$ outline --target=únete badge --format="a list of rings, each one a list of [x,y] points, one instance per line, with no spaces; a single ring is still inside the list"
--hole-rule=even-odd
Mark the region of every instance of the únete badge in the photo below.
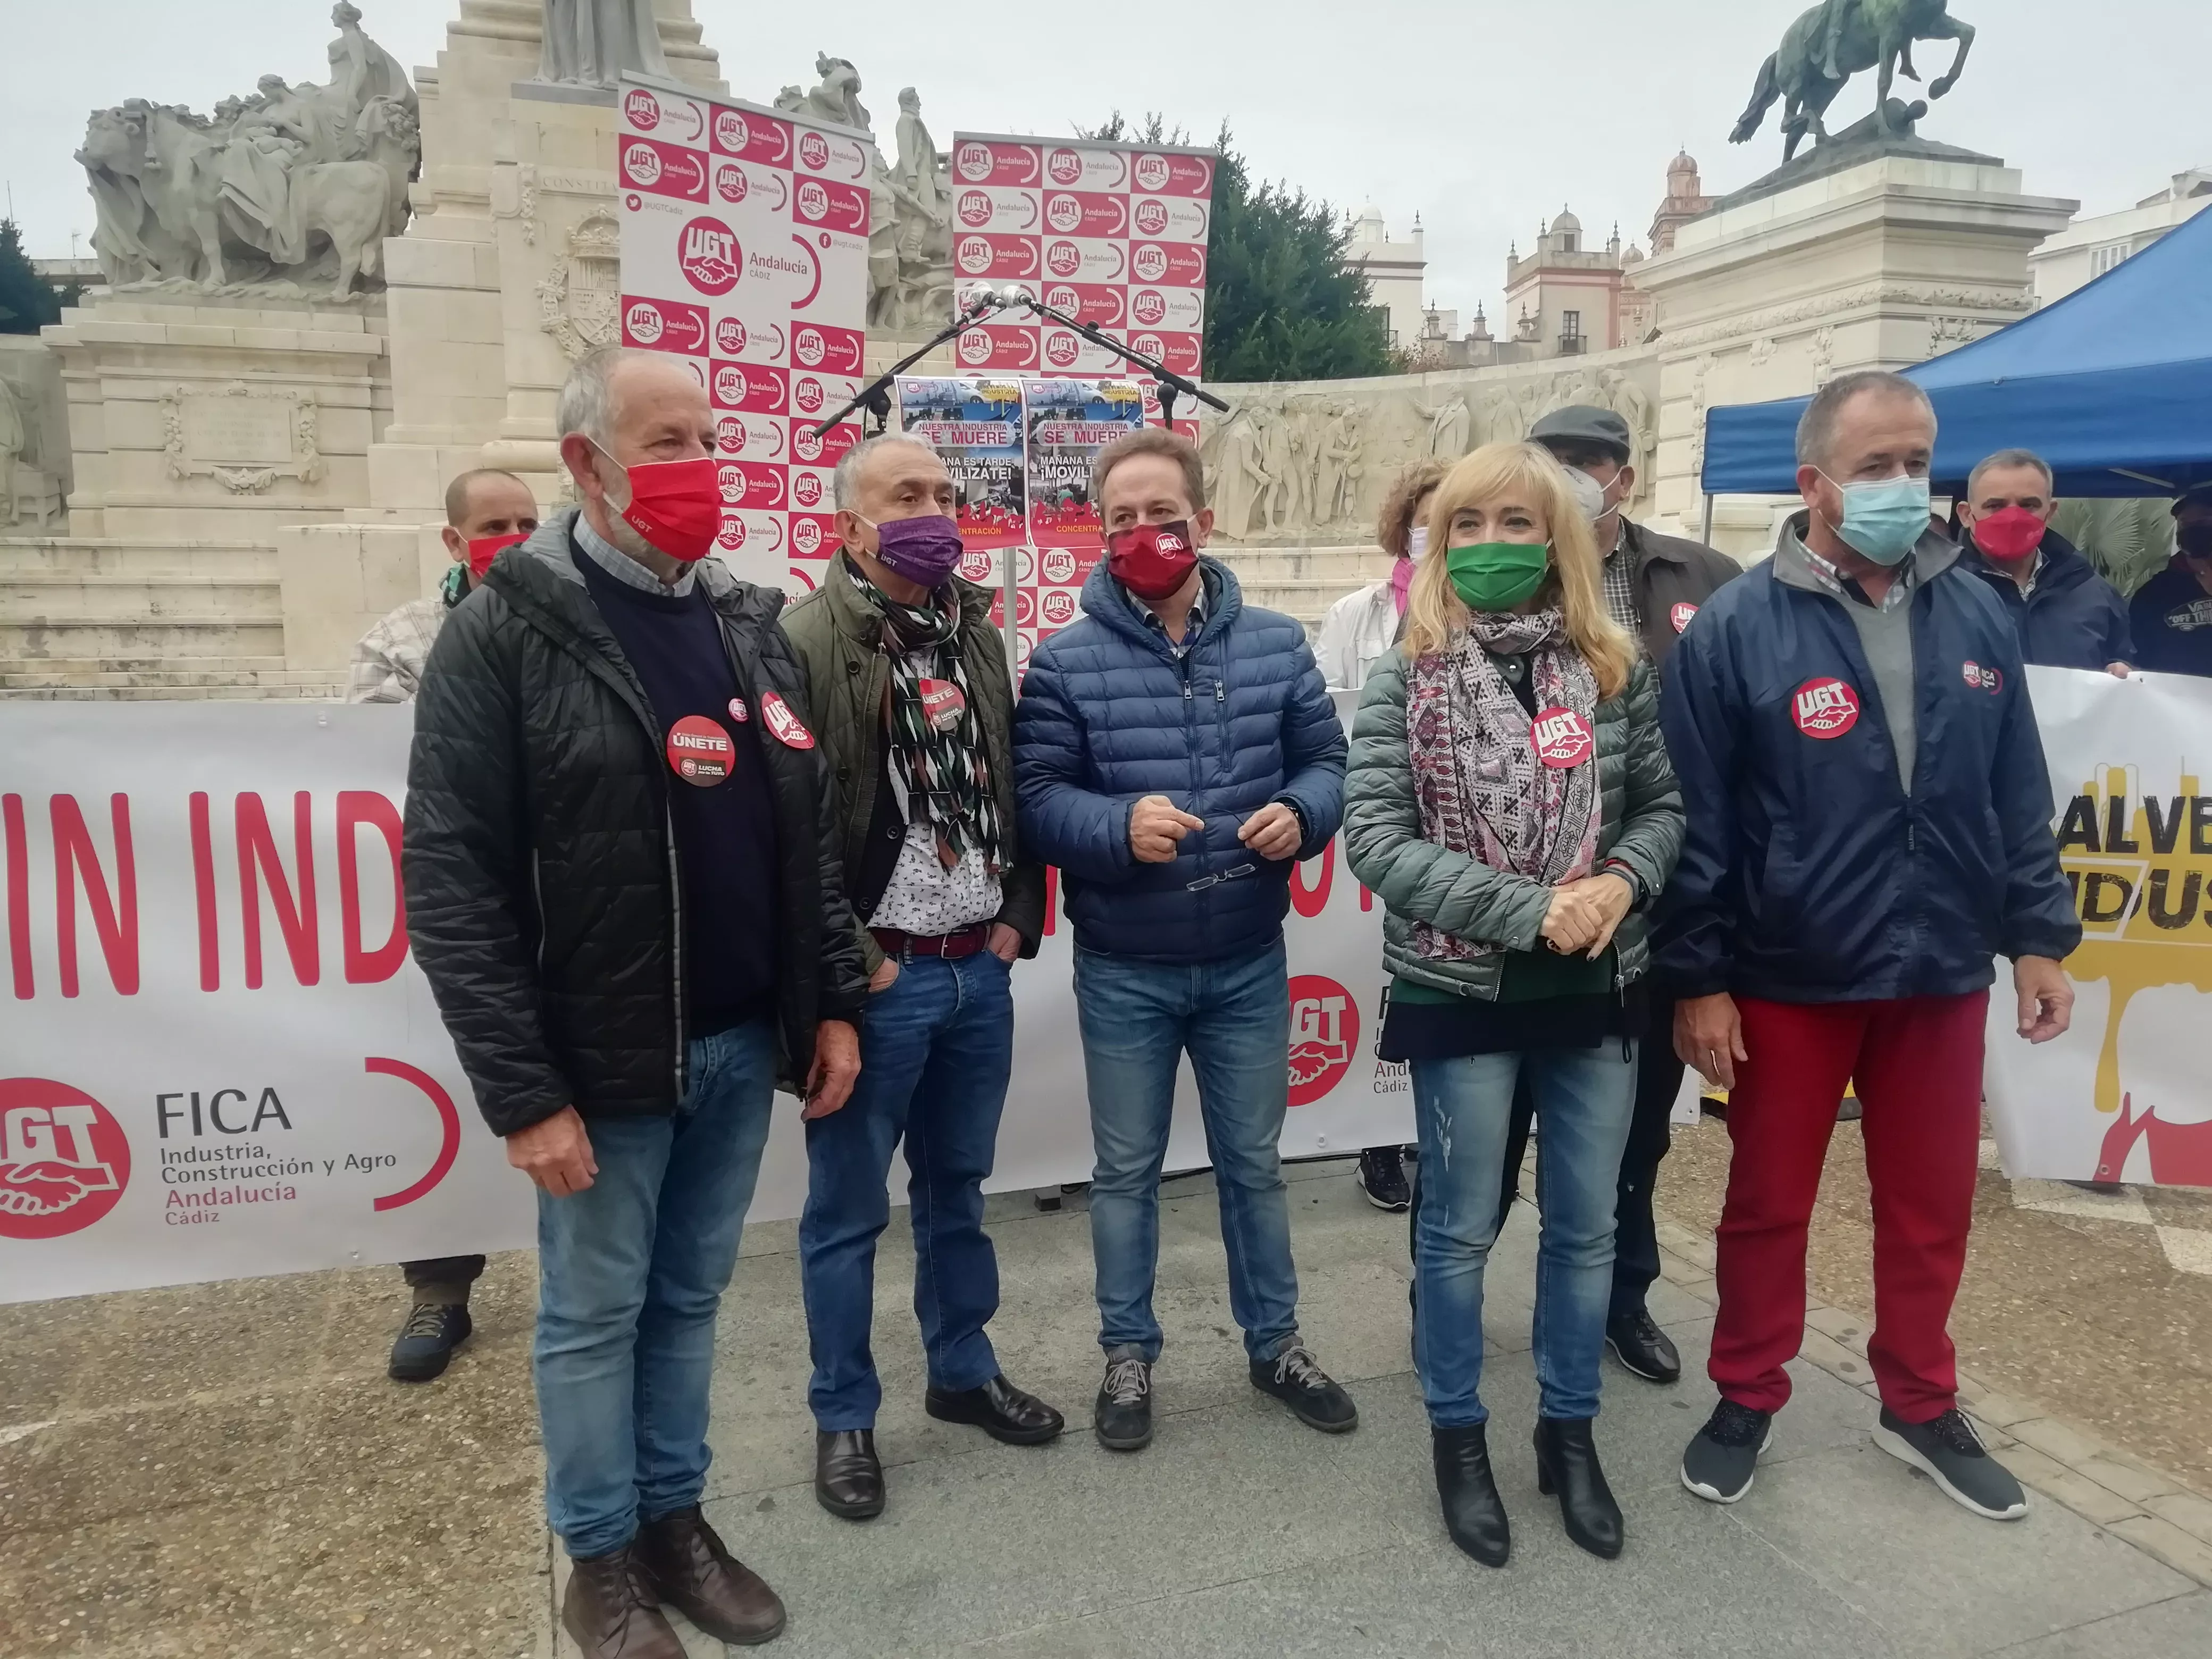
[[[677,721],[669,730],[665,751],[672,771],[687,782],[703,788],[726,782],[732,772],[735,746],[721,725],[704,715],[688,715]]]
[[[1531,724],[1531,744],[1541,765],[1557,769],[1568,769],[1584,763],[1594,751],[1594,733],[1589,721],[1577,711],[1560,705],[1539,711]]]
[[[813,749],[816,741],[811,732],[777,693],[772,690],[761,693],[759,702],[763,720],[769,732],[787,747],[801,750]]]
[[[934,678],[923,678],[917,683],[924,719],[933,730],[942,732],[952,732],[959,726],[966,707],[966,699],[958,686],[951,681]]]

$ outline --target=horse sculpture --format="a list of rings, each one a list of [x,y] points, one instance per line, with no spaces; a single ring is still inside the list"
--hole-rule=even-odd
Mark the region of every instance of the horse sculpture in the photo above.
[[[1954,40],[1960,44],[1951,68],[1929,87],[1929,97],[1941,98],[1956,83],[1975,36],[1973,27],[1947,14],[1948,0],[1824,0],[1792,22],[1777,52],[1767,58],[1759,72],[1751,103],[1730,135],[1731,143],[1745,143],[1757,132],[1766,112],[1778,100],[1784,102],[1784,161],[1791,160],[1808,131],[1818,143],[1829,138],[1822,117],[1851,75],[1877,67],[1876,121],[1883,134],[1897,131],[1894,104],[1889,96],[1896,70],[1917,82],[1910,52],[1915,41]]]

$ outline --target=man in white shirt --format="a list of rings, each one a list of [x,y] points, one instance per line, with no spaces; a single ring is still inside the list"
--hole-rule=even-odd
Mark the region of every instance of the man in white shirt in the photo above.
[[[904,1141],[916,1254],[915,1304],[927,1357],[929,1415],[974,1425],[1009,1444],[1040,1444],[1062,1431],[1061,1414],[1005,1378],[984,1328],[999,1304],[995,1254],[981,1221],[1012,1057],[1012,963],[1036,950],[1044,917],[1044,870],[1017,847],[1011,738],[1012,689],[1003,637],[989,619],[990,594],[952,575],[962,551],[952,482],[936,454],[915,439],[872,439],[842,458],[834,483],[841,547],[817,590],[786,612],[782,625],[808,669],[809,718],[836,782],[844,879],[872,976],[860,1082],[843,1109],[807,1123],[810,1183],[799,1240],[813,1368],[808,1399],[817,1425],[816,1496],[830,1513],[858,1521],[882,1511],[885,1486],[872,1435],[881,1391],[870,1346],[875,1243],[889,1219],[887,1183],[894,1148]]]

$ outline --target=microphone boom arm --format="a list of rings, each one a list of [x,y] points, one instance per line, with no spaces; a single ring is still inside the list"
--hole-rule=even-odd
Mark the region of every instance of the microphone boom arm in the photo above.
[[[813,428],[816,437],[823,437],[854,410],[864,407],[877,417],[879,431],[888,426],[889,405],[887,390],[896,379],[930,352],[957,337],[963,330],[1017,303],[994,294],[957,317],[953,323],[913,352],[897,362]]]

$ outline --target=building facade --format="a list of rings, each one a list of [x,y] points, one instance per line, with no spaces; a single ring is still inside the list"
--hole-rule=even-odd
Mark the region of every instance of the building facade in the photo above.
[[[2146,248],[2212,204],[2212,168],[2200,167],[2174,174],[2167,189],[2142,200],[2134,208],[2111,214],[2079,218],[2038,247],[2028,258],[2038,307],[2064,297]]]
[[[1363,207],[1352,223],[1351,240],[1346,254],[1346,265],[1366,276],[1371,302],[1385,313],[1389,331],[1389,345],[1397,350],[1415,349],[1425,327],[1424,232],[1417,214],[1408,240],[1389,240],[1381,209],[1370,204]]]

